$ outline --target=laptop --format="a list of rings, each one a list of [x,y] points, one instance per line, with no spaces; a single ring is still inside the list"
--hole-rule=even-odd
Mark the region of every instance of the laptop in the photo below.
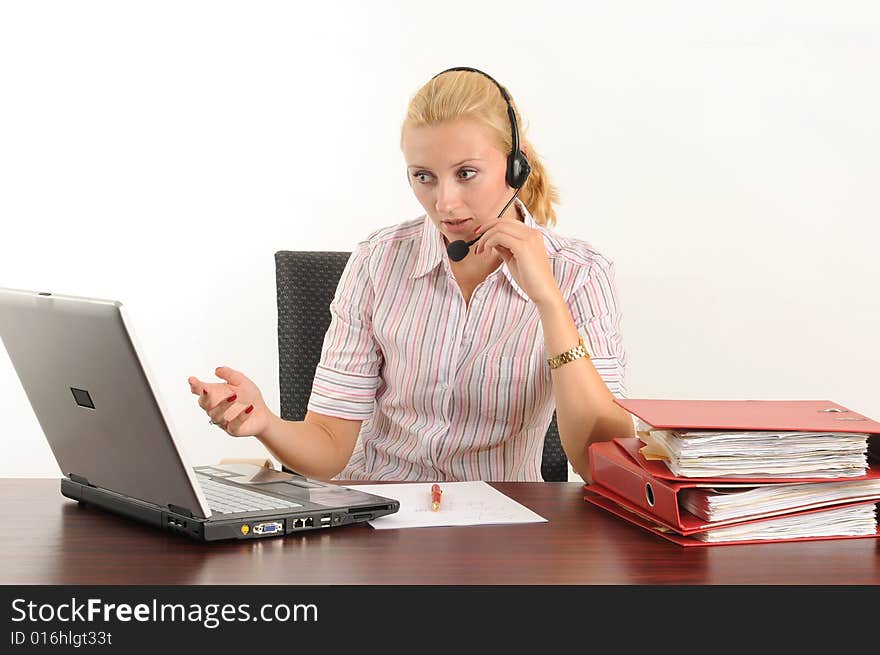
[[[181,449],[179,433],[174,430],[139,348],[121,302],[48,293],[0,288],[0,336],[63,475],[60,492],[68,498],[120,514],[201,541],[268,538],[363,523],[399,510],[398,500],[251,464],[230,464],[190,467]]]

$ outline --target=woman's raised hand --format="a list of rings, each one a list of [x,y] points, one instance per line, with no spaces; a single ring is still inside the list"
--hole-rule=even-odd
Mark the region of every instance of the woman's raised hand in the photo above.
[[[242,373],[228,367],[215,368],[215,375],[225,381],[220,383],[206,383],[195,377],[189,377],[191,392],[199,397],[198,404],[208,415],[213,423],[232,436],[258,436],[268,428],[272,414],[266,405],[258,387]]]

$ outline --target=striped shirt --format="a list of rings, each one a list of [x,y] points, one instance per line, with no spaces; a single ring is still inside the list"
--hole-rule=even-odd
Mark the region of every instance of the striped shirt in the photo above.
[[[554,410],[550,370],[544,342],[538,310],[503,263],[475,288],[468,307],[452,273],[442,235],[427,215],[376,231],[355,248],[342,275],[331,308],[331,323],[325,337],[308,407],[310,411],[340,418],[364,421],[352,457],[338,478],[406,481],[435,480],[540,481],[543,440]],[[526,225],[542,232],[552,270],[597,370],[613,394],[623,397],[626,356],[620,333],[620,313],[615,293],[613,264],[584,241],[561,236],[535,222],[521,201],[516,200]]]

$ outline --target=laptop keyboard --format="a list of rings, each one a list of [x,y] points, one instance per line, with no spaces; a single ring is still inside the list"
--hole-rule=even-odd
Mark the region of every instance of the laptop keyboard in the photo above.
[[[237,487],[219,483],[206,476],[196,475],[212,513],[220,514],[294,508],[303,506],[296,503],[264,494]]]

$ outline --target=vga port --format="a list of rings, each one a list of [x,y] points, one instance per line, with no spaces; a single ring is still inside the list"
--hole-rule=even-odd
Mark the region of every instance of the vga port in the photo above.
[[[269,521],[255,524],[253,527],[253,533],[261,535],[278,534],[283,533],[283,521]]]

